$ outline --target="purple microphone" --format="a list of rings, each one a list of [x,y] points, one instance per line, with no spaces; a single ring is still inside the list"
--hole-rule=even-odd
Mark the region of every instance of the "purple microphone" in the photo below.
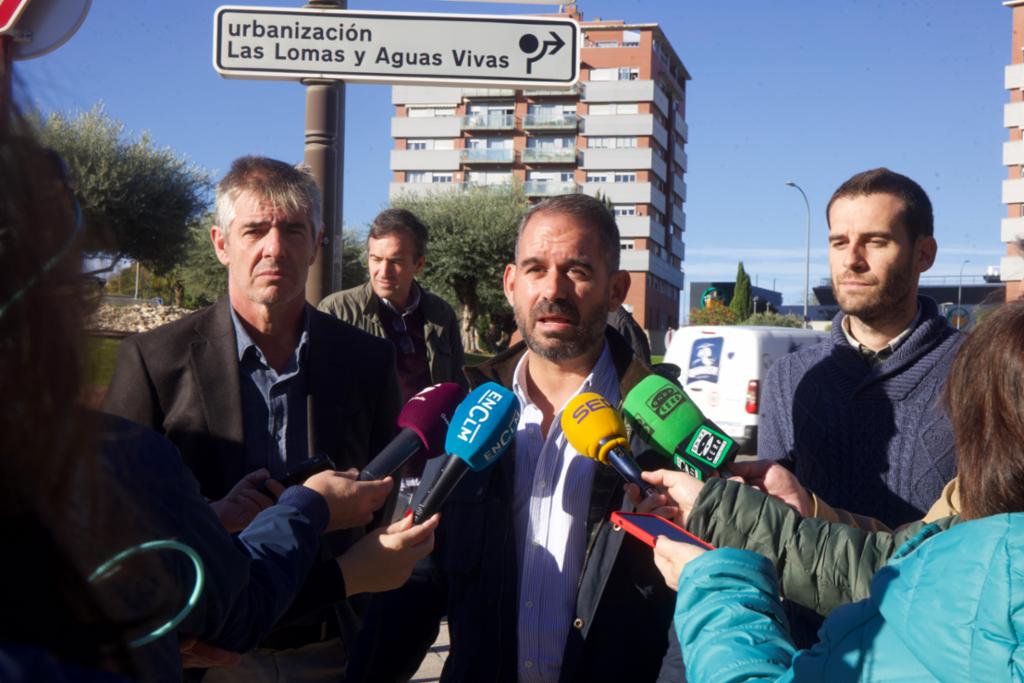
[[[401,432],[359,473],[359,481],[378,480],[394,474],[412,457],[422,451],[429,457],[443,453],[446,434],[452,413],[464,396],[463,389],[455,383],[445,382],[425,388],[411,398],[402,409],[397,420]]]

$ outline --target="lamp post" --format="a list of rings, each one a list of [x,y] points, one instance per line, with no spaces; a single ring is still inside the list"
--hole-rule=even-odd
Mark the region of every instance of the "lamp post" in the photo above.
[[[811,222],[811,218],[809,202],[805,193],[799,185],[792,181],[787,181],[784,185],[797,189],[802,196],[805,203],[806,213],[806,251],[805,272],[804,295],[804,308],[803,312],[804,326],[807,329],[809,318],[808,312],[809,298],[809,278],[810,256],[810,240],[811,234],[810,230]]]
[[[957,308],[956,329],[959,330],[961,325],[961,321],[963,317],[961,308],[962,292],[962,280],[964,267],[970,262],[969,259],[965,259],[962,263],[960,269],[958,283]]]

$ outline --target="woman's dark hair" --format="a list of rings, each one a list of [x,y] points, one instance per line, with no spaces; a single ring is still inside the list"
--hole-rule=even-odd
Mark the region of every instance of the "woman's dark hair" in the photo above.
[[[134,669],[125,645],[124,626],[112,618],[86,578],[99,557],[110,554],[120,537],[116,531],[98,529],[100,519],[109,520],[117,497],[101,495],[103,477],[97,462],[97,424],[91,414],[81,408],[84,355],[82,329],[88,305],[81,269],[80,215],[59,157],[38,145],[28,124],[15,113],[4,111],[0,120],[0,257],[0,441],[0,531],[4,546],[4,560],[0,565],[0,640],[45,649],[65,661],[128,673]]]
[[[1024,511],[1024,299],[1003,305],[992,313],[970,333],[957,352],[944,391],[944,403],[951,420],[955,442],[962,513],[963,517],[974,519],[1001,513]]]

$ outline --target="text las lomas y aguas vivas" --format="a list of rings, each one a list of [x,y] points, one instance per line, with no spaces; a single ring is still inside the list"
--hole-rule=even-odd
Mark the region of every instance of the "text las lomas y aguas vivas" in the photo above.
[[[304,25],[297,21],[293,23],[271,23],[258,19],[251,19],[244,22],[228,22],[227,27],[227,57],[234,59],[261,59],[268,57],[279,60],[308,63],[349,64],[357,68],[366,65],[383,66],[398,69],[408,66],[446,66],[445,57],[450,58],[448,64],[457,68],[477,68],[508,69],[510,62],[508,55],[478,54],[471,50],[453,48],[445,52],[408,51],[381,46],[375,48],[366,46],[373,42],[373,32],[368,28],[362,28],[353,23],[338,22],[336,26],[320,26]],[[331,47],[294,47],[281,41],[315,41]],[[269,56],[264,45],[247,45],[243,39],[273,40]]]

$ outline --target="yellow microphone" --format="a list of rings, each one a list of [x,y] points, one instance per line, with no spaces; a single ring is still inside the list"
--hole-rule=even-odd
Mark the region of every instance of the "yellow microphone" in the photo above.
[[[592,392],[586,392],[574,397],[566,406],[561,415],[561,427],[568,441],[580,454],[612,467],[628,482],[636,484],[646,496],[657,494],[657,490],[642,480],[640,468],[630,453],[625,426],[619,414],[603,396]]]

